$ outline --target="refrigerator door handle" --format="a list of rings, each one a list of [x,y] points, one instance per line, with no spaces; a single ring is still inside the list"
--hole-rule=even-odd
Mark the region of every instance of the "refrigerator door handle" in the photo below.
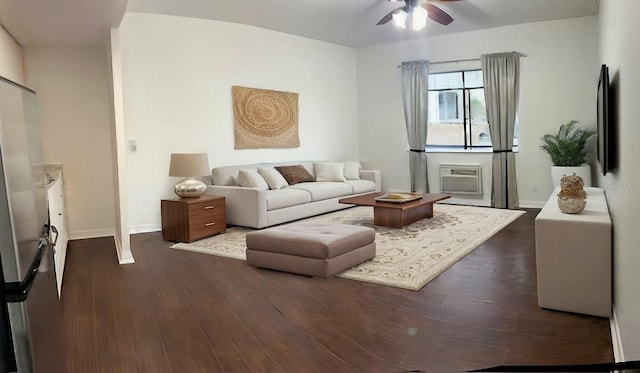
[[[7,303],[18,302],[22,302],[26,300],[29,291],[38,272],[47,247],[52,245],[46,237],[41,237],[38,249],[33,261],[30,266],[30,267],[23,280],[19,282],[11,282],[5,283],[4,289],[5,299]]]
[[[60,235],[58,232],[58,227],[57,229],[55,225],[50,225],[49,228],[51,231],[52,232],[56,234],[55,239],[54,237],[53,242],[51,245],[51,248],[53,251],[54,256],[56,252],[56,245],[58,242],[58,236]],[[40,270],[41,272],[45,272],[41,267]]]
[[[58,243],[57,242],[59,235],[59,233],[57,229],[54,225],[50,225],[49,227],[52,232],[55,233],[55,237],[53,243],[50,244],[53,246],[54,246]]]

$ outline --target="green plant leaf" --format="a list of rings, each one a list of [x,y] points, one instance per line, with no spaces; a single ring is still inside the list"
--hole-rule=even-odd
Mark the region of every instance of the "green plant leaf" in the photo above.
[[[588,158],[586,152],[587,143],[590,138],[597,133],[595,130],[587,129],[579,126],[577,121],[573,120],[561,125],[556,135],[548,134],[544,135],[541,139],[543,144],[539,147],[548,153],[554,166],[579,166],[588,162]]]

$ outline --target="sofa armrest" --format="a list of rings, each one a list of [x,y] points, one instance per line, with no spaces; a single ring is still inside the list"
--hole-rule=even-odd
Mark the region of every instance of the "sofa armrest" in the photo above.
[[[360,178],[362,179],[371,181],[375,183],[375,191],[380,193],[381,189],[381,174],[380,170],[365,170],[361,169],[360,172]]]
[[[224,196],[226,208],[226,220],[227,224],[258,228],[263,227],[267,224],[267,200],[266,196],[267,190],[235,186],[227,186],[209,185],[205,194],[209,195]]]

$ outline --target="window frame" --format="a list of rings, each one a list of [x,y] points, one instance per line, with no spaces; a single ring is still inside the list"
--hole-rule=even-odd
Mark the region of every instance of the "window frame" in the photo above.
[[[462,87],[458,87],[454,88],[450,87],[446,88],[429,88],[427,92],[435,92],[458,91],[462,92],[463,110],[462,122],[463,130],[462,134],[463,138],[463,145],[430,145],[425,143],[425,149],[453,149],[473,150],[477,151],[480,150],[491,151],[492,147],[492,144],[482,145],[474,145],[469,139],[472,134],[470,113],[471,90],[484,89],[484,84],[470,86],[466,87],[466,74],[464,73],[478,71],[482,72],[482,68],[474,68],[472,69],[467,69],[429,73],[429,76],[434,75],[438,75],[460,73],[462,80]]]

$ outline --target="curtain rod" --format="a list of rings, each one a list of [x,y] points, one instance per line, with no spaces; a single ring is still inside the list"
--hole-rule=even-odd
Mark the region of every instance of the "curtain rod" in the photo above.
[[[429,62],[429,65],[441,64],[450,63],[456,63],[472,61],[480,61],[480,58],[472,58],[474,59],[469,59],[453,60],[441,61],[433,62]],[[400,68],[401,66],[402,65],[397,65],[397,68]]]
[[[479,61],[482,59],[478,58],[473,58],[469,59],[451,60],[442,61],[430,62],[429,61],[429,65],[443,64],[448,63],[456,63],[474,61]],[[520,54],[520,57],[527,57],[527,55],[525,54]],[[400,65],[396,66],[399,68],[402,66]]]
[[[454,60],[440,61],[432,62],[428,63],[431,65],[436,64],[455,63],[465,62],[474,61],[480,61],[480,58],[472,58],[474,59],[468,59]]]

